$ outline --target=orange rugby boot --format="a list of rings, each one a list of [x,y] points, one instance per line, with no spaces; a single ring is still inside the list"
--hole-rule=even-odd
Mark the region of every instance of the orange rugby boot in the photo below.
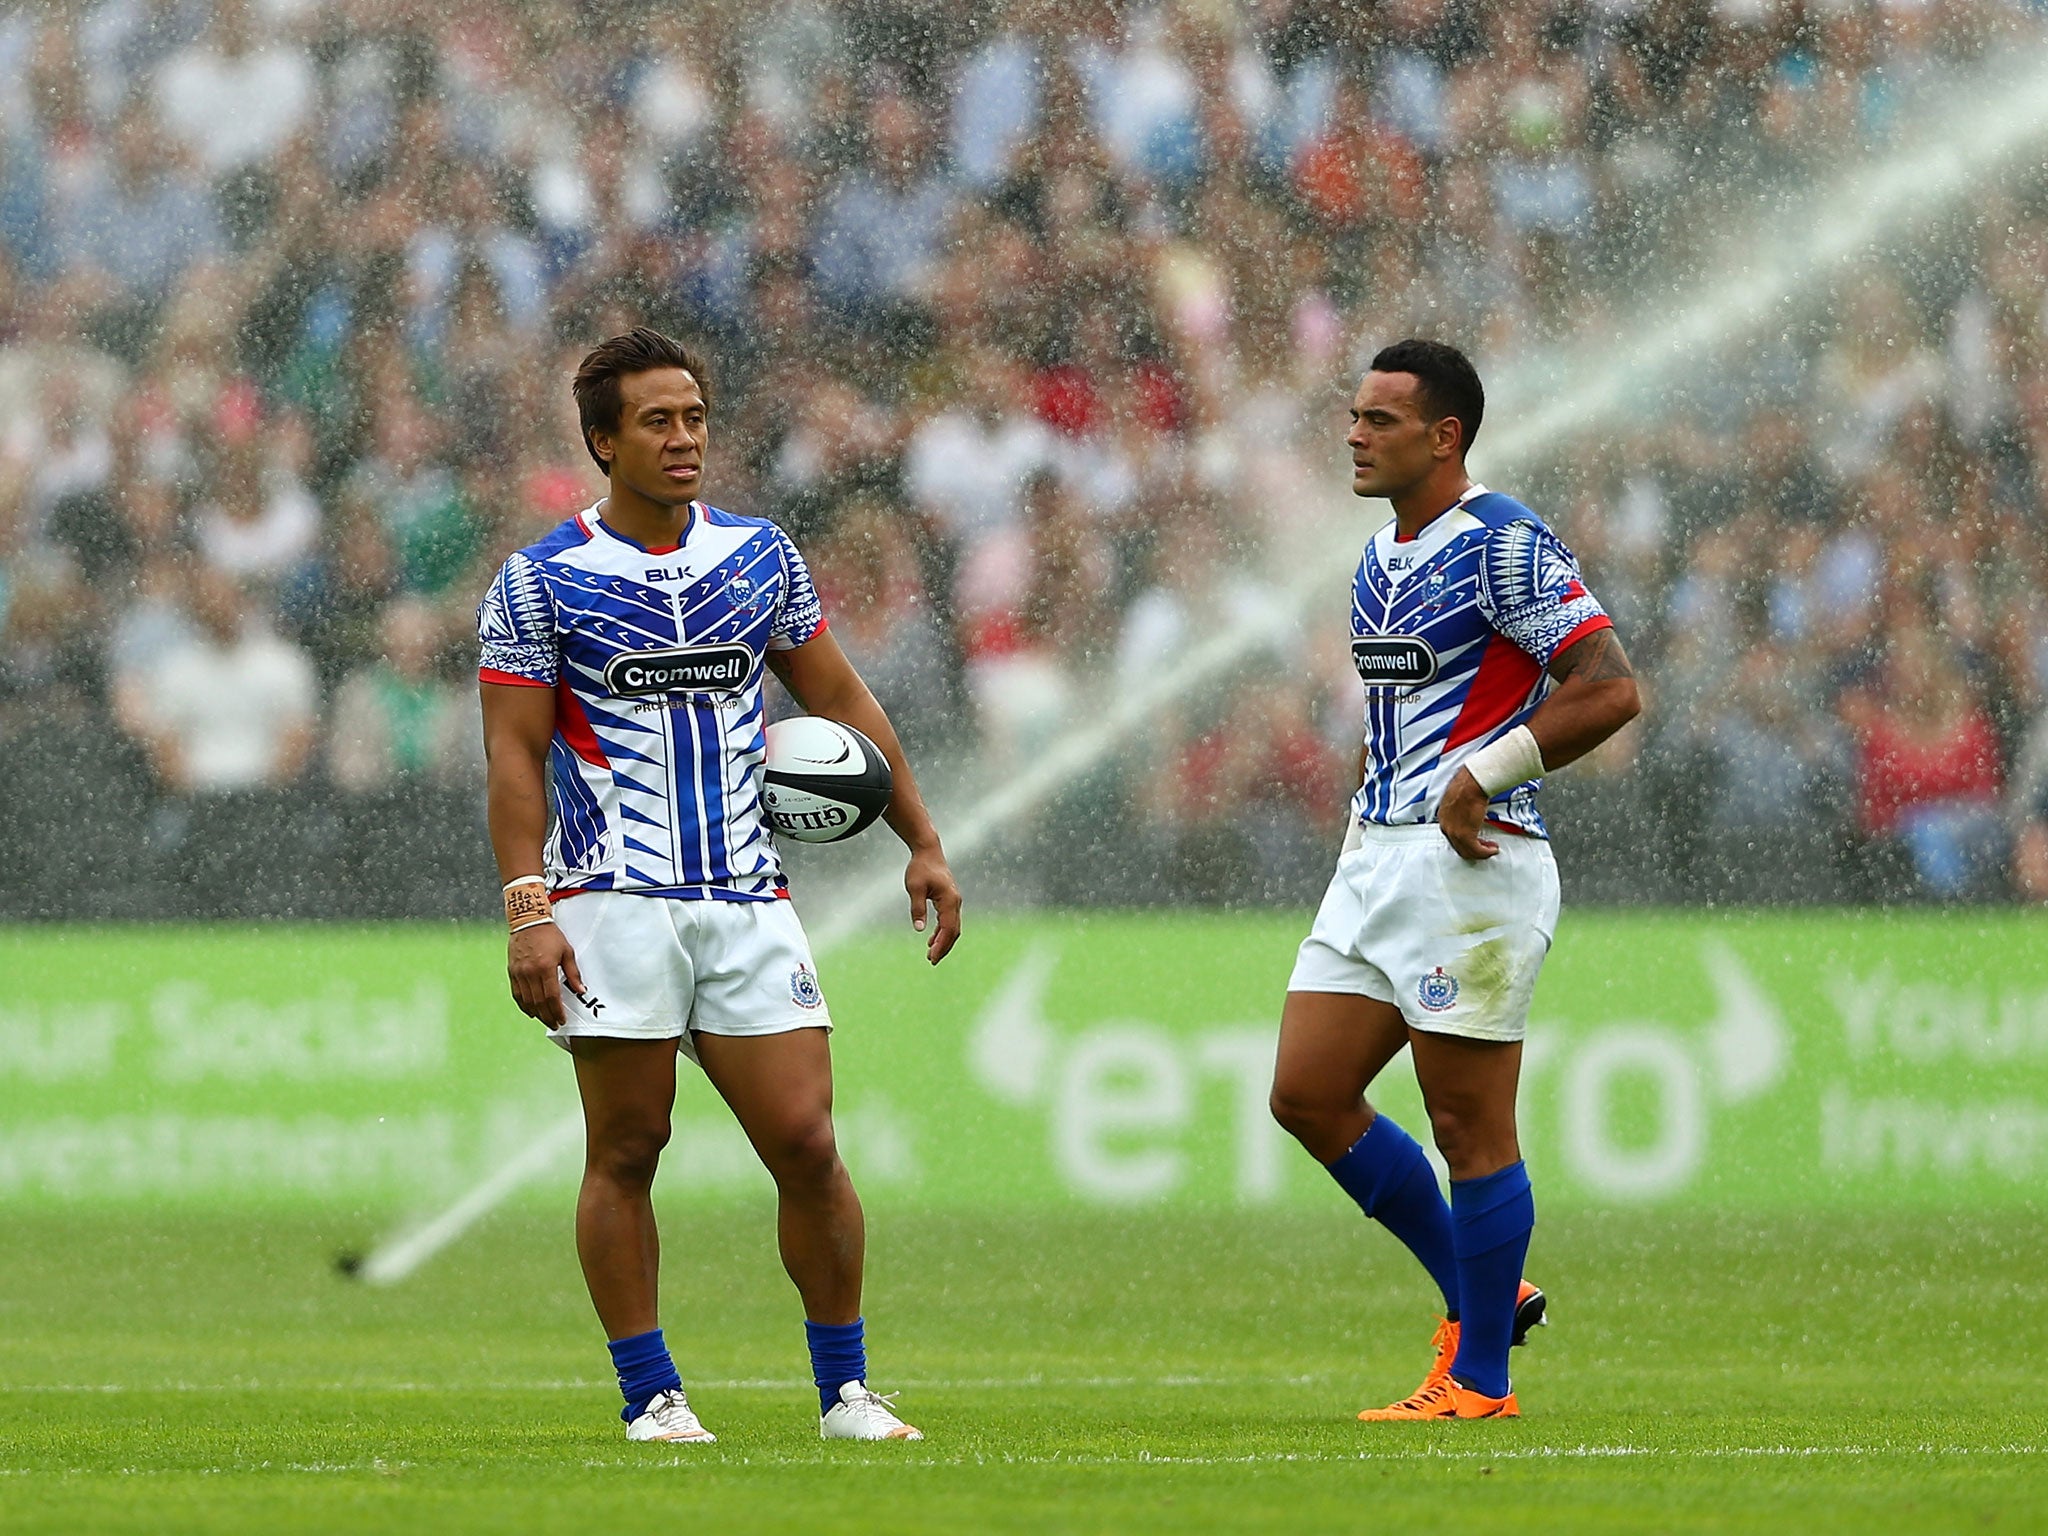
[[[1455,1417],[1455,1407],[1448,1394],[1453,1385],[1449,1373],[1449,1366],[1457,1351],[1458,1323],[1440,1319],[1434,1342],[1436,1357],[1422,1384],[1409,1397],[1385,1407],[1360,1411],[1357,1416],[1362,1422],[1382,1422]]]
[[[1432,1340],[1433,1362],[1419,1387],[1407,1398],[1384,1409],[1364,1410],[1357,1417],[1369,1422],[1414,1418],[1516,1416],[1512,1393],[1503,1401],[1509,1404],[1507,1412],[1465,1414],[1409,1411],[1448,1381],[1460,1340],[1459,1323],[1441,1318]],[[1547,1300],[1543,1292],[1525,1279],[1520,1284],[1510,1347],[1526,1344],[1529,1331],[1538,1326],[1547,1326]],[[1461,1388],[1465,1396],[1481,1403],[1496,1402]]]
[[[1500,1398],[1488,1397],[1462,1385],[1453,1377],[1447,1376],[1434,1384],[1426,1385],[1409,1398],[1385,1408],[1364,1410],[1357,1417],[1363,1422],[1453,1419],[1515,1418],[1519,1416],[1516,1398],[1512,1391]]]
[[[1446,1385],[1453,1403],[1454,1417],[1461,1420],[1496,1418],[1517,1418],[1519,1414],[1517,1401],[1512,1389],[1501,1398],[1486,1397],[1451,1378]]]

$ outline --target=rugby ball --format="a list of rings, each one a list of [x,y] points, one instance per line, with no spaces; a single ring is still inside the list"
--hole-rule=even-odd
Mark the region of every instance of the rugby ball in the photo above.
[[[880,816],[890,800],[892,781],[888,760],[864,734],[844,724],[817,716],[800,715],[771,724],[765,730],[764,801],[775,833],[805,842],[826,843],[847,839],[864,830]]]

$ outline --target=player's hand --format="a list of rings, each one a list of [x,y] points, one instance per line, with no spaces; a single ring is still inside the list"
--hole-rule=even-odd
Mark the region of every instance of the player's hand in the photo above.
[[[1444,836],[1461,858],[1471,861],[1480,861],[1496,856],[1499,851],[1499,844],[1483,835],[1489,797],[1467,769],[1460,767],[1439,805],[1438,821]]]
[[[508,943],[508,971],[513,999],[523,1013],[541,1022],[550,1030],[559,1028],[567,1020],[561,987],[564,980],[579,997],[585,992],[573,949],[559,927],[551,922],[528,927],[510,935]]]
[[[927,948],[927,960],[935,966],[950,952],[961,932],[961,894],[942,852],[934,850],[913,852],[906,871],[905,884],[909,896],[912,925],[919,932],[930,930]],[[928,925],[927,905],[934,909],[936,921]]]

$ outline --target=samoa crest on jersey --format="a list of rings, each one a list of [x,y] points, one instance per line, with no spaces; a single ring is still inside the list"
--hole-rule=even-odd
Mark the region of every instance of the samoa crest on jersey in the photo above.
[[[1400,540],[1391,521],[1366,546],[1354,582],[1351,622],[1353,664],[1366,688],[1364,716],[1365,774],[1351,810],[1365,823],[1402,824],[1433,820],[1449,782],[1468,756],[1527,720],[1552,686],[1546,668],[1559,651],[1611,621],[1584,585],[1575,557],[1531,510],[1511,498],[1475,486],[1411,540]],[[1546,835],[1534,801],[1540,780],[1532,780],[1495,795],[1487,819],[1536,836]]]
[[[556,700],[550,763],[555,809],[546,852],[549,887],[731,900],[768,900],[787,893],[762,803],[763,722],[761,688],[767,652],[799,646],[826,627],[811,578],[793,543],[772,523],[693,503],[683,542],[671,550],[651,550],[609,528],[595,506],[508,558],[479,605],[480,675],[485,682],[551,688]]]

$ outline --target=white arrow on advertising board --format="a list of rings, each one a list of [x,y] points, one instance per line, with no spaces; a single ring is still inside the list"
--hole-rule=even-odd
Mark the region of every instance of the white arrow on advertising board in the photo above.
[[[1036,943],[1005,978],[975,1021],[968,1044],[968,1064],[979,1083],[993,1096],[1020,1106],[1028,1103],[1046,1086],[1055,1039],[1043,1016],[1043,1001],[1059,958],[1056,946]]]
[[[1705,1044],[1719,1094],[1727,1102],[1747,1102],[1774,1086],[1783,1075],[1787,1054],[1787,1032],[1778,1009],[1752,975],[1746,963],[1724,939],[1713,935],[1700,941],[1699,957],[1718,999],[1718,1012],[1706,1029]]]

